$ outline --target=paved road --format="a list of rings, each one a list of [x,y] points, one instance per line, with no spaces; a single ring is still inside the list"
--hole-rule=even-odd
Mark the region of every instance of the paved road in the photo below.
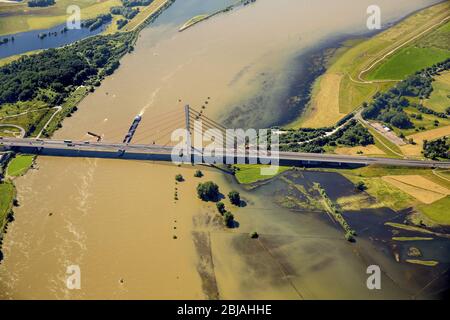
[[[17,138],[0,138],[0,146],[9,147],[17,147],[25,149],[29,152],[39,153],[43,150],[58,151],[62,156],[66,150],[68,156],[76,156],[76,152],[80,152],[80,156],[84,156],[82,152],[89,152],[90,156],[95,156],[97,152],[99,157],[103,157],[101,153],[107,153],[114,158],[123,158],[123,152],[128,154],[166,156],[165,159],[169,161],[172,150],[171,146],[148,145],[136,144],[128,144],[108,142],[69,141],[45,139]],[[444,168],[450,168],[450,162],[441,162],[426,160],[397,159],[373,157],[355,156],[324,154],[287,152],[279,152],[279,158],[281,162],[301,165],[308,161],[316,163],[353,164],[366,165],[373,164],[397,166],[425,167]],[[230,151],[227,154],[233,155]]]

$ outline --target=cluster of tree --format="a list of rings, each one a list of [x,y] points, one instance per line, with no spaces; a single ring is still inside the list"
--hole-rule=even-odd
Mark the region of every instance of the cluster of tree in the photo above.
[[[283,134],[279,136],[279,140],[280,144],[285,144],[302,142],[311,140],[316,138],[322,136],[334,128],[316,128],[318,129],[310,128],[301,128],[296,130],[294,129],[289,130]]]
[[[7,44],[9,41],[14,42],[15,38],[13,36],[10,38],[6,38],[0,39],[0,45],[5,44]]]
[[[403,109],[409,106],[409,100],[405,97],[417,97],[421,99],[428,98],[433,90],[432,84],[434,76],[438,75],[443,71],[450,69],[450,59],[447,60],[415,73],[402,81],[385,93],[377,93],[374,97],[373,103],[368,104],[363,102],[363,108],[362,115],[364,119],[375,119],[392,125],[399,128],[410,128],[414,126],[408,116]],[[437,113],[423,106],[413,105],[421,112],[434,114],[440,117],[446,117],[445,113]]]
[[[450,140],[446,137],[445,137],[431,141],[424,140],[423,149],[423,153],[425,157],[433,159],[443,158],[444,159],[450,159],[450,153],[449,155],[450,145]]]
[[[142,6],[146,6],[152,3],[154,1],[152,0],[122,0],[122,2],[123,6],[128,7]]]
[[[240,206],[241,204],[241,200],[239,192],[233,190],[228,193],[228,197],[230,201],[230,203],[236,206]]]
[[[126,19],[120,19],[116,21],[117,26],[119,30],[123,28],[128,22],[128,20]]]
[[[327,146],[335,146],[339,145],[348,146],[357,146],[361,145],[363,146],[374,143],[374,139],[368,130],[356,121],[357,120],[352,119],[348,123],[331,135],[327,136],[323,136],[308,142],[308,143],[299,144],[298,142],[292,142],[288,144],[280,144],[280,150],[283,151],[305,152],[314,153],[321,153],[325,152],[324,147]]]
[[[128,19],[132,19],[139,13],[139,9],[138,8],[134,8],[119,6],[115,6],[110,9],[111,14],[116,15],[121,15],[125,18]]]
[[[212,202],[218,201],[220,194],[218,185],[211,181],[210,181],[203,183],[199,183],[197,187],[197,193],[199,198],[204,201],[214,201]]]
[[[132,34],[119,34],[91,37],[80,41],[68,46],[57,49],[49,49],[37,54],[22,57],[15,61],[0,68],[0,105],[6,103],[14,103],[18,101],[26,101],[36,98],[52,104],[60,104],[78,85],[98,85],[103,77],[112,73],[119,65],[119,58],[124,54],[132,50]],[[43,91],[51,91],[48,95],[42,94]]]
[[[111,14],[107,13],[109,14],[102,14],[94,18],[83,21],[81,25],[84,28],[89,28],[90,31],[93,31],[99,28],[106,23],[110,22],[112,19],[112,18]]]
[[[365,146],[370,144],[374,144],[374,138],[367,129],[360,124],[355,122],[351,122],[355,125],[350,125],[345,128],[346,129],[341,131],[339,136],[337,136],[335,140],[328,143],[330,145],[334,145],[334,143],[341,145],[348,146]]]
[[[29,0],[28,2],[28,6],[31,7],[46,7],[51,6],[55,4],[55,0]]]
[[[444,113],[445,112],[438,112],[428,108],[420,104],[417,104],[413,103],[412,106],[414,106],[416,109],[425,114],[428,114],[436,116],[443,119],[447,118],[450,113],[450,107],[448,108],[449,110]]]
[[[217,202],[216,205],[218,211],[222,216],[224,220],[224,223],[227,227],[232,228],[235,226],[234,219],[234,215],[230,212],[226,210],[225,205],[223,202]]]
[[[203,174],[201,170],[196,170],[195,174],[194,172],[194,177],[200,178],[203,177],[204,174]]]
[[[345,239],[351,242],[355,241],[354,237],[356,236],[356,231],[351,228],[345,219],[342,214],[342,212],[338,206],[331,200],[326,192],[319,183],[315,186],[317,187],[320,194],[325,201],[327,205],[326,207],[328,207],[327,211],[329,211],[333,216],[336,221],[340,223],[345,232]]]
[[[409,106],[409,100],[403,96],[399,96],[391,90],[385,93],[378,93],[374,96],[374,100],[369,106],[365,103],[363,104],[364,110],[362,111],[362,115],[364,119],[375,119],[392,125],[399,128],[411,128],[413,125],[408,115],[404,112],[403,108]]]

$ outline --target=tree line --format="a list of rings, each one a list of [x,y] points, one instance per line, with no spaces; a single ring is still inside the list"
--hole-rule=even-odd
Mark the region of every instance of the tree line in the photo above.
[[[365,146],[374,143],[374,139],[368,130],[354,119],[352,119],[345,125],[334,133],[328,136],[324,136],[324,133],[330,132],[329,128],[315,129],[300,129],[296,132],[287,134],[280,135],[280,151],[306,152],[317,153],[324,153],[325,151],[324,146],[335,146],[339,145],[352,147],[355,146]],[[310,139],[314,139],[306,143],[301,143],[309,140]]]
[[[425,107],[421,104],[410,104],[408,97],[416,97],[420,99],[428,99],[433,90],[432,84],[434,77],[438,75],[443,71],[450,69],[450,58],[428,68],[421,70],[401,81],[388,91],[384,93],[377,92],[374,96],[374,100],[369,104],[364,101],[363,106],[362,117],[367,120],[371,119],[380,121],[401,129],[411,128],[414,126],[410,118],[403,109],[411,105],[421,112],[435,115],[442,118],[447,118],[447,114],[434,111]]]
[[[55,0],[29,0],[27,4],[28,4],[28,7],[46,7],[51,6],[55,4]]]
[[[119,65],[119,58],[124,54],[132,50],[132,34],[118,33],[113,35],[106,35],[91,37],[59,49],[49,49],[37,54],[22,57],[0,68],[0,104],[37,99],[53,104],[60,104],[79,85],[99,85],[102,78],[107,75],[112,74]]]

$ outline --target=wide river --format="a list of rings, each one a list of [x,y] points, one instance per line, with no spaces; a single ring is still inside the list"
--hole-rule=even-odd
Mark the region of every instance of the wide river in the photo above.
[[[359,298],[406,297],[404,290],[388,283],[380,293],[369,292],[366,287],[366,265],[343,238],[340,231],[311,214],[297,214],[281,208],[269,200],[267,192],[242,190],[230,177],[216,170],[204,168],[205,178],[193,178],[195,168],[137,161],[40,157],[36,168],[15,181],[20,205],[15,211],[16,220],[9,227],[3,248],[4,260],[0,266],[0,298],[44,299],[49,298],[193,298]],[[121,141],[134,116],[143,112],[143,120],[134,141],[143,143],[161,139],[164,114],[173,113],[187,103],[198,109],[208,100],[205,111],[208,116],[231,125],[262,126],[275,124],[286,118],[280,106],[291,80],[297,73],[294,62],[304,51],[319,45],[328,39],[346,34],[366,33],[366,10],[373,0],[259,0],[254,4],[214,17],[183,32],[177,32],[180,25],[193,16],[221,8],[233,2],[222,0],[178,0],[151,25],[141,32],[135,51],[124,58],[118,71],[82,102],[74,115],[66,119],[56,138],[87,139],[86,132],[91,131],[104,134],[106,140]],[[241,189],[248,206],[233,210],[240,227],[227,231],[216,222],[214,204],[205,204],[196,198],[195,187],[200,180],[214,180],[224,195],[232,188]],[[378,0],[384,25],[437,1],[424,0]],[[78,265],[81,271],[81,290],[69,290],[66,285],[67,267]],[[249,239],[248,234],[256,229],[261,235],[261,241]],[[187,181],[175,185],[174,175],[182,173]],[[174,201],[174,188],[178,188],[179,201]]]

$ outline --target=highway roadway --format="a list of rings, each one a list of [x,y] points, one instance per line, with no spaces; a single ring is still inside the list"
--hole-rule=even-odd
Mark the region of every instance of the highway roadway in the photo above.
[[[167,146],[140,144],[129,144],[109,142],[103,141],[99,142],[60,140],[47,139],[15,138],[0,137],[0,147],[16,147],[19,151],[46,155],[77,156],[84,157],[87,153],[89,157],[98,157],[103,158],[106,153],[108,158],[128,158],[123,155],[135,155],[134,159],[150,159],[144,156],[158,156],[157,159],[164,161],[170,161],[170,157],[172,150],[172,146]],[[337,165],[347,164],[354,165],[369,165],[373,164],[395,166],[423,167],[438,168],[450,168],[450,162],[446,162],[426,160],[397,159],[391,158],[356,156],[310,153],[279,152],[280,165],[300,165],[320,163],[327,163]],[[233,155],[230,151],[228,154]]]

